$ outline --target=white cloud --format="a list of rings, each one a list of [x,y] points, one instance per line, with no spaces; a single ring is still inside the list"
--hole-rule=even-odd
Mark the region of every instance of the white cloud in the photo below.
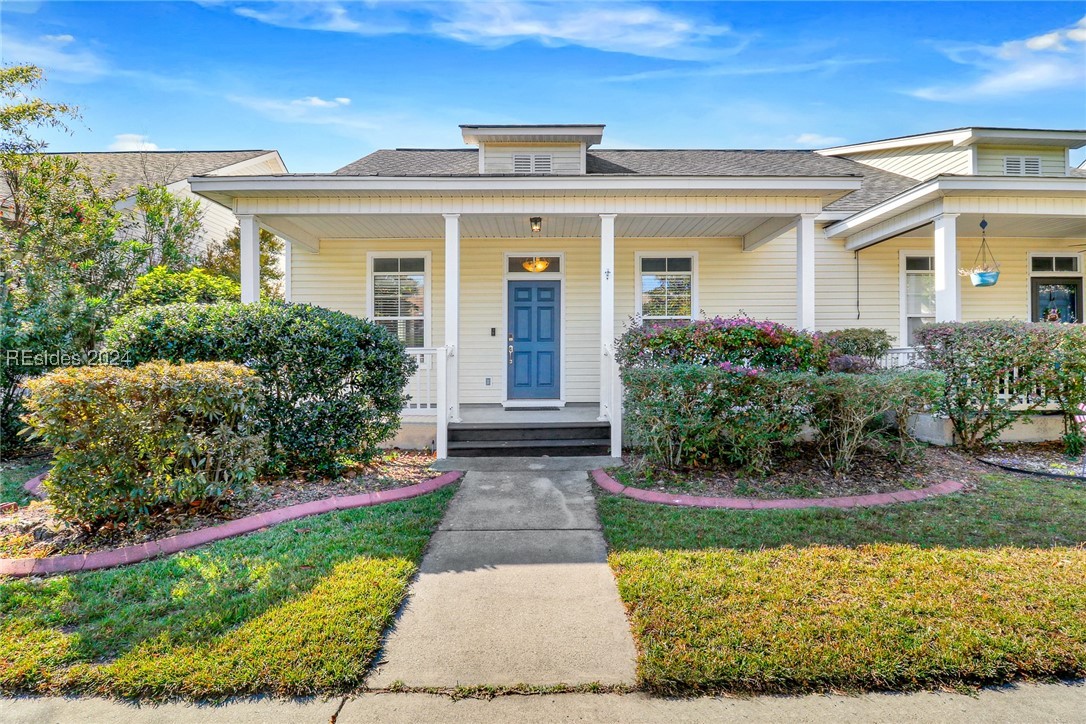
[[[244,17],[280,27],[371,35],[410,33],[436,36],[482,47],[501,47],[523,41],[534,41],[548,47],[577,46],[649,57],[689,60],[716,58],[730,51],[713,46],[715,38],[734,35],[730,27],[639,2],[605,1],[579,3],[550,0],[506,0],[502,2],[477,2],[470,0],[449,0],[445,2],[399,2],[395,3],[283,2],[235,7],[234,12]]]
[[[148,151],[173,150],[160,148],[157,144],[150,141],[147,135],[128,133],[114,135],[114,140],[108,147],[108,151]]]
[[[66,35],[42,36],[29,42],[9,33],[5,32],[3,36],[4,59],[16,59],[20,63],[27,63],[39,66],[45,70],[48,76],[73,82],[85,82],[95,80],[109,73],[109,63],[92,50],[77,46],[74,36]]]
[[[965,83],[930,86],[911,91],[911,95],[927,100],[946,101],[962,101],[984,98],[1010,97],[1032,92],[1063,89],[1079,90],[1086,81],[1086,16],[1073,25],[1024,39],[1008,41],[996,46],[973,44],[946,47],[942,51],[953,61],[977,70],[975,77]]]
[[[617,82],[630,82],[691,77],[732,77],[789,74],[813,72],[832,73],[849,66],[871,64],[881,62],[880,60],[859,58],[855,59],[829,58],[807,62],[765,65],[755,65],[744,63],[662,69],[609,77],[605,80]],[[743,50],[741,46],[736,48],[736,52]]]
[[[838,136],[825,135],[816,133],[802,133],[790,138],[792,142],[801,146],[818,148],[821,147],[828,147],[844,143],[846,139]]]
[[[326,100],[316,96],[308,96],[303,98],[291,101],[291,105],[302,106],[306,106],[316,108],[338,108],[350,104],[350,98],[338,97],[331,100]]]

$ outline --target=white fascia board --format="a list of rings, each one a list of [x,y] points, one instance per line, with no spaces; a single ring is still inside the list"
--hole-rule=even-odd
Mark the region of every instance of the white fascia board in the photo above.
[[[825,156],[841,156],[860,153],[943,143],[949,143],[955,146],[967,143],[972,136],[972,129],[964,129],[955,131],[947,131],[909,136],[893,139],[881,140],[817,150],[816,153]]]
[[[1070,177],[1041,177],[1037,178],[1011,177],[952,177],[940,176],[905,191],[898,195],[831,225],[826,230],[826,235],[831,238],[847,236],[913,207],[942,196],[974,192],[1004,192],[1009,194],[1034,195],[1074,192],[1086,194],[1086,178]]]
[[[317,175],[309,176],[285,176],[196,176],[188,179],[193,191],[199,194],[225,193],[235,197],[246,195],[258,196],[269,192],[420,191],[432,192],[587,191],[725,191],[731,190],[758,191],[857,191],[862,185],[861,177],[785,177],[647,176],[600,177],[591,176],[415,177]]]
[[[1007,145],[1030,145],[1057,146],[1074,149],[1086,146],[1086,131],[1054,131],[1003,129],[980,129],[974,129],[972,143],[981,143]]]
[[[590,146],[601,142],[605,124],[586,124],[577,126],[484,126],[462,125],[461,129],[464,142],[470,145],[491,142],[505,143],[513,139],[528,141],[535,139],[551,139],[543,142],[559,142],[563,140],[573,143],[585,142]]]

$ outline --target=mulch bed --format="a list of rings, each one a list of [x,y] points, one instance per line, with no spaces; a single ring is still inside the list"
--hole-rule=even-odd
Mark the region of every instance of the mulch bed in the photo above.
[[[918,489],[949,481],[962,482],[968,490],[978,475],[993,472],[968,455],[950,449],[931,447],[923,449],[910,464],[899,465],[876,453],[861,452],[851,473],[836,477],[825,468],[814,445],[799,444],[794,457],[778,462],[772,473],[765,477],[755,477],[723,464],[672,471],[628,456],[626,466],[609,469],[609,473],[624,485],[660,492],[709,496],[766,499],[846,497]]]
[[[159,511],[145,527],[121,527],[102,529],[92,536],[65,523],[56,516],[54,508],[48,501],[36,501],[11,513],[0,515],[0,557],[39,557],[88,553],[148,542],[207,527],[267,511],[337,496],[345,496],[397,489],[428,480],[439,474],[430,468],[435,459],[433,455],[416,451],[394,451],[370,464],[353,467],[338,479],[310,480],[295,477],[261,480],[250,495],[220,504],[188,509],[172,508]]]
[[[1063,442],[1055,442],[1020,444],[1005,444],[994,446],[978,457],[982,460],[1000,466],[1050,475],[1076,477],[1086,481],[1083,475],[1083,457],[1070,457],[1065,454]]]

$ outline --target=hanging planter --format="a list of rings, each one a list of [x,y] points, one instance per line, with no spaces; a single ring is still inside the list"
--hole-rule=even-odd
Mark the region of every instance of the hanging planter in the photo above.
[[[973,264],[971,268],[959,270],[960,275],[969,277],[973,287],[987,287],[994,286],[998,281],[1000,273],[999,265],[991,251],[986,239],[986,229],[989,223],[982,218],[980,225],[982,233],[981,245]]]

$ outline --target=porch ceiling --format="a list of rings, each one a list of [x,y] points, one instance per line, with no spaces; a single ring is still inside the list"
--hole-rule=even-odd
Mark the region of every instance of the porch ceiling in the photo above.
[[[988,221],[987,235],[989,239],[1008,238],[1042,238],[1081,239],[1086,241],[1086,218],[1078,217],[1056,217],[989,214],[984,216],[977,214],[961,214],[957,220],[957,235],[962,238],[977,237],[981,235],[979,225],[982,218]],[[903,233],[899,237],[920,238],[931,238],[933,233],[933,225],[929,223],[916,229]]]
[[[278,229],[288,236],[301,234],[314,239],[441,239],[444,235],[444,220],[439,215],[368,214],[358,215],[260,215],[260,221],[273,231]],[[616,237],[653,238],[739,237],[745,235],[773,216],[715,216],[687,215],[683,216],[619,215],[616,221]],[[600,221],[598,216],[542,215],[543,221],[541,234],[532,234],[527,215],[488,215],[464,214],[461,218],[461,237],[466,238],[600,238]]]

